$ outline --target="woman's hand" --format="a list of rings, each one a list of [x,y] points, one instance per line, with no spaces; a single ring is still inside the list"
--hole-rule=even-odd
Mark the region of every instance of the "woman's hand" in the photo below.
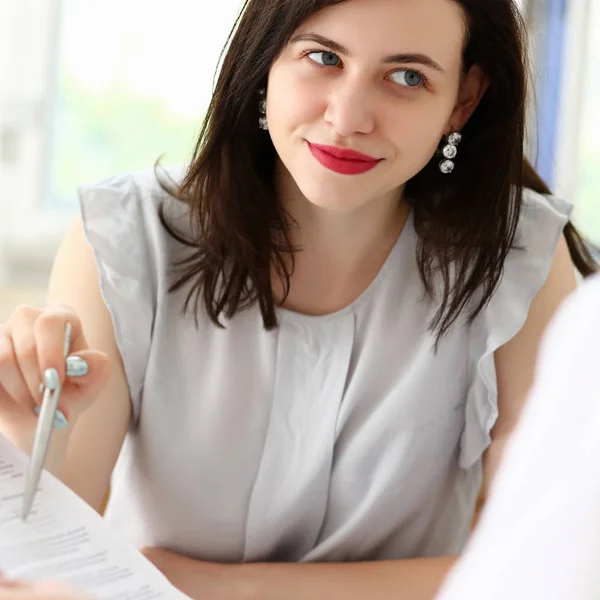
[[[22,448],[25,452],[29,452],[28,442],[32,439],[37,421],[35,409],[41,404],[42,396],[40,388],[47,370],[54,369],[58,378],[63,384],[58,417],[56,423],[57,428],[65,428],[87,409],[104,388],[108,380],[110,363],[106,354],[90,349],[86,341],[80,320],[73,310],[63,306],[44,310],[22,305],[15,310],[7,322],[0,325],[0,431]],[[67,322],[72,326],[71,351],[66,361],[64,357],[64,336]]]
[[[26,583],[12,582],[2,579],[2,575],[0,575],[0,600],[92,600],[92,597],[76,591],[62,583],[54,582],[46,582]]]

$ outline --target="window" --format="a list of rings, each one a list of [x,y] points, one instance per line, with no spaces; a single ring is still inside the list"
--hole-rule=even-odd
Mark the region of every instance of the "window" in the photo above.
[[[220,53],[240,6],[240,0],[231,0],[211,3],[174,0],[149,2],[145,0],[62,0],[56,82],[50,149],[50,173],[44,201],[48,209],[69,210],[73,208],[75,186],[83,181],[94,181],[119,172],[149,168],[163,152],[167,163],[183,162],[191,150],[204,113],[210,99],[213,77]]]
[[[583,233],[598,246],[600,246],[600,58],[600,2],[591,2],[588,24],[589,35],[586,47],[582,83],[583,100],[582,104],[580,133],[576,151],[580,159],[576,162],[574,176],[576,188],[576,205],[574,220]],[[573,85],[569,76],[573,69],[568,66],[566,72],[567,85]]]
[[[213,79],[222,48],[242,4],[242,0],[199,1],[181,0],[7,0],[0,3],[0,279],[32,269],[46,276],[60,239],[76,211],[75,185],[121,172],[151,167],[160,154],[167,165],[184,161],[190,153],[211,94]],[[540,111],[538,166],[559,194],[576,203],[575,220],[583,232],[600,244],[600,124],[595,110],[600,103],[600,4],[594,0],[518,0],[531,27],[538,67]]]
[[[534,153],[537,168],[555,192],[575,205],[573,220],[583,234],[592,242],[600,243],[600,121],[596,110],[600,103],[600,3],[590,0],[544,0],[533,3],[530,18],[534,35],[537,70],[536,133],[537,149]]]
[[[214,76],[222,49],[242,5],[242,0],[222,0],[215,2],[180,0],[43,0],[9,0],[0,4],[0,278],[9,270],[20,273],[32,268],[46,274],[59,242],[77,210],[75,185],[96,180],[121,172],[151,167],[162,154],[166,165],[181,162],[190,154],[211,94]]]

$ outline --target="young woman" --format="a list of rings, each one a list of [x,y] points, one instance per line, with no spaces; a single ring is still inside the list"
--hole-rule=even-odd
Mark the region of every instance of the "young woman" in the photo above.
[[[48,466],[93,507],[100,507],[116,464],[107,519],[134,542],[183,591],[198,598],[431,598],[466,541],[480,486],[489,484],[530,385],[540,336],[555,309],[575,287],[573,261],[585,275],[596,267],[569,221],[570,204],[551,196],[523,157],[526,82],[523,26],[513,0],[250,0],[231,39],[193,160],[185,171],[158,179],[151,173],[120,176],[80,190],[82,216],[65,239],[54,265],[47,308],[18,307],[0,334],[0,430],[22,448],[29,451],[42,377],[51,368],[67,381]],[[73,352],[65,367],[61,355],[66,321],[74,326]]]

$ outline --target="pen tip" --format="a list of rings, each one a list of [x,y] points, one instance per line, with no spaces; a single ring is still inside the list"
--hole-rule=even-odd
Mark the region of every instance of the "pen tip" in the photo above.
[[[26,522],[30,512],[30,508],[27,503],[25,503],[22,508],[21,513],[21,518],[22,522]]]

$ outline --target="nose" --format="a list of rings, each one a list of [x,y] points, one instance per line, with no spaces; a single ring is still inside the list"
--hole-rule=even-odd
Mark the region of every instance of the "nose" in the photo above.
[[[336,81],[329,95],[328,104],[324,117],[325,121],[329,124],[339,137],[349,137],[355,134],[367,134],[373,131],[375,124],[371,94],[366,83],[354,78],[347,77],[343,81],[341,78]]]

